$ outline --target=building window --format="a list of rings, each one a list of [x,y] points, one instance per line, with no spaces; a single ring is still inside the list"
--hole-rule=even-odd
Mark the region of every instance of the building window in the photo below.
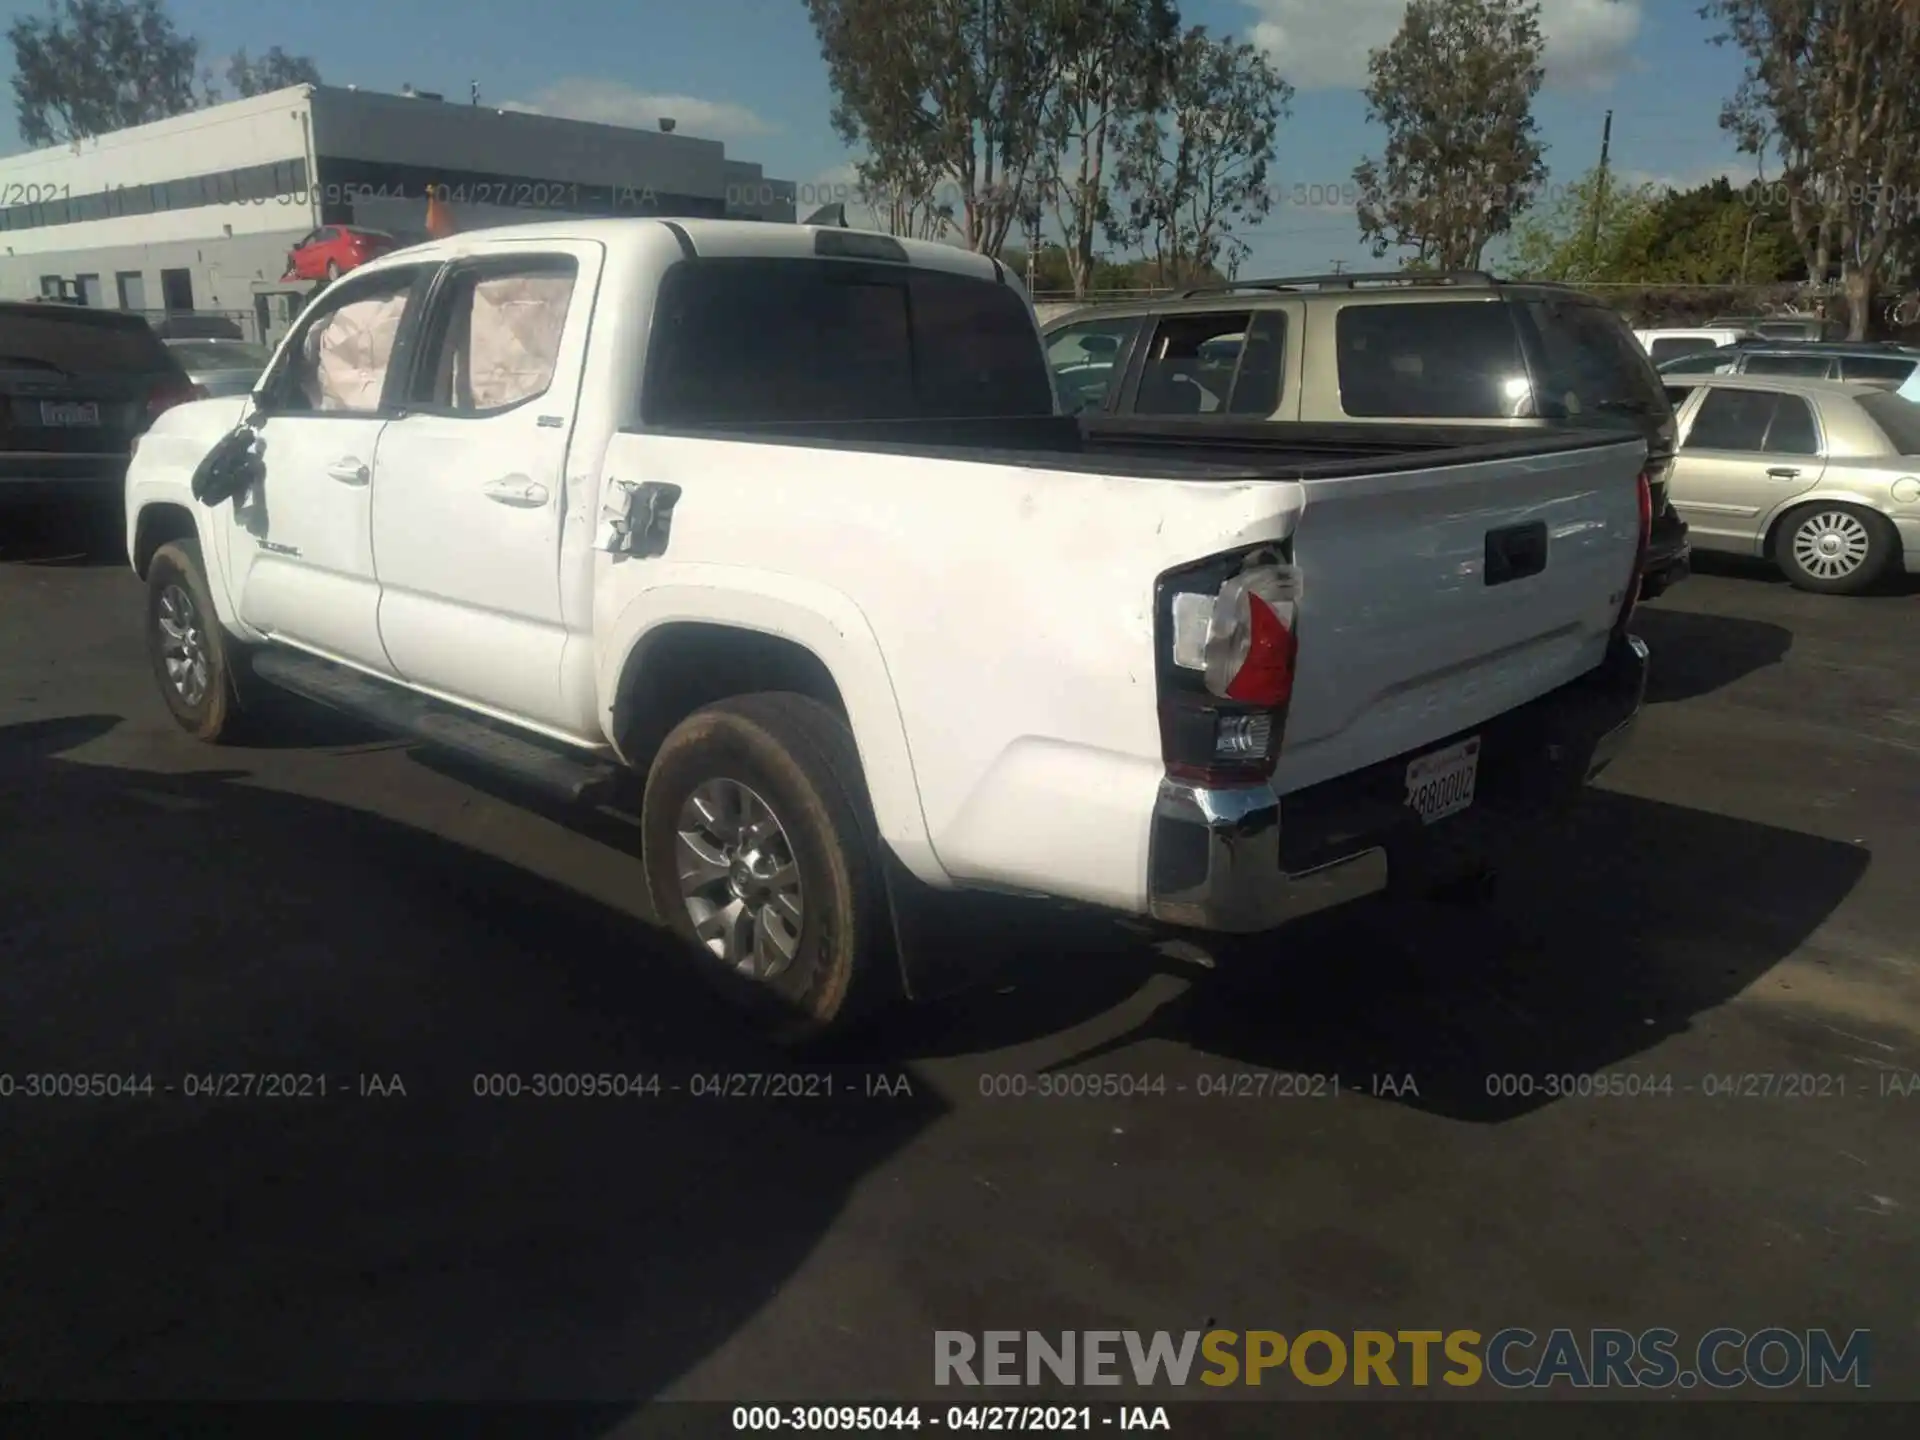
[[[184,268],[174,269],[165,269],[160,272],[163,304],[167,312],[190,311],[195,309],[190,271]]]
[[[143,272],[117,272],[116,283],[120,308],[132,311],[144,311],[147,307]]]

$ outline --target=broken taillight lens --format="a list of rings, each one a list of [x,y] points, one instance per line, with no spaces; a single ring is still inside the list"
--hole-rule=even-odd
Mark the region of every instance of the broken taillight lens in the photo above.
[[[1295,629],[1298,574],[1267,550],[1248,556],[1223,556],[1163,579],[1163,629],[1160,698],[1163,756],[1169,775],[1207,785],[1247,784],[1267,779],[1276,763],[1293,685],[1298,650]]]

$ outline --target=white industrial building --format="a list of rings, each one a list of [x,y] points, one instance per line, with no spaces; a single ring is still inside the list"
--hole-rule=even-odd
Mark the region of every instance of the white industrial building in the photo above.
[[[671,215],[795,220],[793,184],[765,178],[759,165],[729,158],[721,142],[673,133],[672,117],[661,117],[656,131],[446,102],[430,94],[389,95],[337,87],[303,85],[0,161],[0,299],[76,292],[90,305],[155,312],[219,312],[235,317],[255,336],[276,332],[286,313],[274,308],[289,249],[321,225],[359,225],[387,231],[405,240],[425,235],[427,195],[438,194],[458,229],[574,216]]]

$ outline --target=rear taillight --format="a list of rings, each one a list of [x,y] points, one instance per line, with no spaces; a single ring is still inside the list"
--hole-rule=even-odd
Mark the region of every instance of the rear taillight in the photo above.
[[[150,422],[177,405],[207,398],[207,393],[203,388],[183,379],[162,381],[149,395],[147,405],[147,417]]]
[[[1268,549],[1245,555],[1225,556],[1162,578],[1160,604],[1160,709],[1163,758],[1170,776],[1205,785],[1249,784],[1267,779],[1277,760],[1297,662],[1297,572]]]
[[[1639,526],[1638,545],[1633,569],[1629,577],[1626,594],[1616,625],[1617,629],[1624,631],[1636,609],[1642,588],[1651,541],[1653,514],[1652,482],[1650,472],[1643,468],[1638,478],[1638,506]]]

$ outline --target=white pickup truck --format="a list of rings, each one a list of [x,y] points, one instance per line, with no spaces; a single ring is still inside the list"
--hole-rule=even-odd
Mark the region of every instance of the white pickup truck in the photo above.
[[[467,234],[390,254],[333,283],[301,317],[250,400],[208,400],[168,410],[139,442],[126,485],[129,559],[149,590],[147,630],[159,689],[181,726],[206,741],[230,740],[273,711],[250,704],[261,681],[416,736],[573,800],[598,797],[635,775],[645,869],[657,917],[815,1032],[892,993],[924,994],[910,916],[932,892],[981,889],[1056,897],[1183,927],[1255,932],[1424,873],[1425,856],[1578,791],[1617,751],[1640,710],[1647,655],[1626,629],[1649,521],[1644,442],[1616,431],[1530,433],[1256,424],[1238,432],[1095,437],[1059,414],[1028,298],[997,261],[945,246],[815,226],[637,219],[549,224]]]

